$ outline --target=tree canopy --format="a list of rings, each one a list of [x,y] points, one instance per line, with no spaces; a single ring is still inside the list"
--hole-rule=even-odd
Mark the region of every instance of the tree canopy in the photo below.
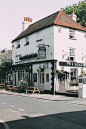
[[[69,15],[72,14],[72,10],[74,10],[74,12],[77,16],[77,17],[76,21],[82,25],[82,26],[86,27],[86,0],[82,1],[80,3],[80,0],[78,4],[73,4],[72,6],[68,6],[65,8],[61,8],[61,10],[64,10],[62,11]]]

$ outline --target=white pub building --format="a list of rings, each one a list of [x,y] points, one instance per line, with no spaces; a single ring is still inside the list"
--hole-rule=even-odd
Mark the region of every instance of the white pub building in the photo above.
[[[34,83],[34,86],[38,87],[41,91],[46,92],[44,93],[49,92],[53,93],[54,91],[59,92],[63,92],[71,90],[78,90],[78,86],[69,86],[69,81],[74,80],[78,80],[78,77],[82,71],[86,71],[85,67],[85,63],[86,59],[85,60],[86,50],[86,30],[83,26],[76,22],[76,16],[73,10],[71,15],[69,16],[62,11],[61,10],[57,12],[38,21],[34,23],[32,23],[32,19],[26,17],[24,18],[24,22],[22,24],[22,31],[12,42],[12,58],[13,62],[12,69],[12,81],[13,85],[17,85],[17,84],[21,78],[25,77],[29,77],[31,81],[35,82]],[[57,69],[57,72],[54,71]],[[8,81],[9,83],[9,78]]]

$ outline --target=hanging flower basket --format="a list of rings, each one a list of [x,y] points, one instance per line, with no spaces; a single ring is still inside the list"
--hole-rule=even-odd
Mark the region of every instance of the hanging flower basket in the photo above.
[[[56,72],[56,73],[60,73],[60,71],[57,67]]]
[[[26,72],[31,72],[31,70],[32,69],[28,68],[27,67]]]
[[[39,66],[37,69],[38,72],[41,72],[41,68]]]
[[[53,70],[53,73],[56,74],[56,70]]]

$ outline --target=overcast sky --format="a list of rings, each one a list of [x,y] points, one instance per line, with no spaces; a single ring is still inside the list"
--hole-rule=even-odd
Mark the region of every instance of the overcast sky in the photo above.
[[[5,47],[10,48],[11,48],[11,43],[12,39],[14,39],[22,30],[22,23],[24,19],[24,17],[29,17],[33,19],[33,22],[38,21],[38,20],[47,16],[51,14],[60,10],[62,9],[60,8],[65,8],[67,6],[79,3],[79,1],[84,1],[82,0],[0,0],[0,49],[7,48]]]

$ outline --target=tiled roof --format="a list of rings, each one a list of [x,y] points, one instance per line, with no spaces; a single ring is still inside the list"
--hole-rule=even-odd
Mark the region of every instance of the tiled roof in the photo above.
[[[76,22],[69,16],[61,10],[53,14],[38,21],[30,25],[26,30],[21,32],[12,42],[16,41],[24,37],[37,31],[47,27],[55,24],[56,25],[64,26],[67,27],[83,31],[86,31],[86,27],[85,29],[83,26]]]

